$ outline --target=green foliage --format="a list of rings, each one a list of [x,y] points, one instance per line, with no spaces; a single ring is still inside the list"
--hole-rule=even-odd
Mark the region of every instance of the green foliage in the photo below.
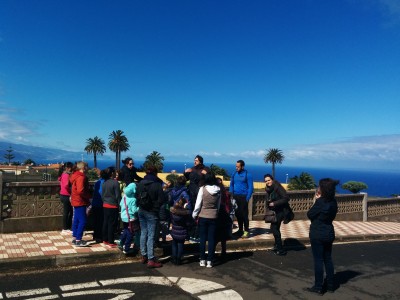
[[[163,172],[163,168],[164,166],[163,161],[165,160],[163,156],[158,152],[157,151],[153,151],[153,152],[146,156],[145,162],[143,164],[144,169],[146,169],[150,166],[154,166],[157,170],[159,173]]]
[[[361,182],[353,181],[349,181],[347,182],[342,184],[342,189],[347,190],[353,193],[359,193],[361,190],[368,189],[368,187],[365,183]]]
[[[316,186],[314,179],[311,175],[311,174],[304,172],[302,172],[299,176],[295,176],[289,179],[288,190],[310,190],[315,188]]]
[[[106,149],[105,142],[100,138],[96,136],[93,138],[88,138],[86,141],[86,146],[84,149],[87,153],[88,154],[93,153],[94,157],[94,168],[97,168],[97,154],[103,155],[106,151]]]
[[[30,165],[35,166],[36,164],[33,160],[29,158],[30,159],[28,159],[24,161],[24,165]]]
[[[94,169],[89,169],[86,174],[89,180],[90,181],[94,181],[99,179],[99,176],[97,170],[93,168]]]
[[[275,148],[270,148],[267,152],[264,157],[264,162],[267,163],[272,163],[272,176],[275,177],[275,164],[277,163],[281,165],[285,157],[282,152],[282,150]]]
[[[224,176],[223,177],[224,180],[229,180],[229,178],[230,178],[225,169],[213,164],[211,164],[210,168],[211,172],[212,172],[216,175]]]
[[[127,139],[122,130],[116,130],[118,131],[113,131],[109,136],[109,141],[108,146],[111,151],[116,153],[116,164],[115,166],[118,171],[120,169],[121,153],[121,152],[125,152],[129,150],[130,146]]]
[[[15,157],[12,153],[14,151],[10,145],[9,147],[6,151],[6,155],[5,153],[4,157],[7,161],[8,159],[8,164],[10,164],[12,159],[16,158]]]

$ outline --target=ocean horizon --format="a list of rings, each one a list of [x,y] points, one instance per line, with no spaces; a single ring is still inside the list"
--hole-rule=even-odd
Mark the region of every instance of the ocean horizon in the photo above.
[[[287,183],[291,177],[298,176],[303,172],[309,173],[314,178],[316,185],[321,178],[329,177],[340,181],[337,191],[342,194],[347,194],[351,192],[344,190],[339,186],[348,181],[357,181],[365,183],[369,188],[361,191],[366,193],[370,196],[383,197],[390,197],[395,194],[400,195],[400,172],[392,171],[378,171],[338,169],[326,168],[304,167],[292,167],[279,164],[275,166],[275,176],[278,181],[282,183]],[[265,174],[273,172],[271,164],[257,165],[246,164],[245,168],[253,175],[253,181],[262,182]],[[175,171],[181,174],[185,168],[192,167],[192,162],[188,163],[182,162],[164,162],[164,167],[163,172],[168,172]],[[229,176],[235,171],[235,164],[219,163],[211,163],[205,165],[209,166],[213,164],[226,170]],[[98,160],[97,165],[99,169],[103,169],[107,167],[115,165],[115,160]],[[142,167],[143,161],[135,160],[135,167]],[[93,168],[93,161],[89,161],[89,166]]]

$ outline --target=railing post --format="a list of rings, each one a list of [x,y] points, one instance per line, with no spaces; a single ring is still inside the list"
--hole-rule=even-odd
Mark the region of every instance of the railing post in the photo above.
[[[248,207],[248,217],[249,221],[252,221],[253,219],[253,194],[249,200]]]
[[[364,194],[362,205],[363,217],[363,222],[367,222],[368,220],[368,195],[369,194],[365,193]]]
[[[0,172],[0,222],[3,218],[3,194],[2,190],[3,184],[3,174],[4,173]]]

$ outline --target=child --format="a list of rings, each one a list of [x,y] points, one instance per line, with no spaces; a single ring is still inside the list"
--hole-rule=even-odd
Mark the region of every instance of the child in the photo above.
[[[135,197],[136,187],[136,183],[131,183],[124,189],[124,195],[120,203],[120,216],[123,223],[123,231],[119,243],[120,249],[122,248],[123,253],[127,255],[132,254],[139,249],[140,234],[139,227],[139,221],[137,213],[139,209],[137,206]],[[135,236],[134,249],[129,248],[131,247],[133,233]]]
[[[191,212],[188,208],[188,202],[185,198],[181,197],[174,205],[174,206],[170,208],[171,214],[172,228],[171,235],[173,239],[172,242],[172,253],[171,262],[176,265],[180,265],[182,260],[184,249],[184,243],[188,233],[187,230],[191,223]]]

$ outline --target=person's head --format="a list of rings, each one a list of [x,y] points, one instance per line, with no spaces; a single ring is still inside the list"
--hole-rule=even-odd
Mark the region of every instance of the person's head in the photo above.
[[[115,168],[113,167],[109,167],[101,171],[100,175],[102,179],[106,180],[114,177],[115,172]]]
[[[274,181],[274,177],[270,174],[265,174],[264,177],[264,182],[265,182],[267,187],[273,186],[272,185]]]
[[[186,185],[187,180],[185,176],[182,175],[178,177],[176,181],[177,186],[182,186]]]
[[[87,168],[87,163],[82,161],[80,161],[76,163],[76,170],[84,173],[87,171],[88,167]]]
[[[59,177],[62,173],[66,172],[67,173],[71,173],[72,170],[74,165],[73,164],[72,162],[67,162],[63,164],[62,164],[59,169]]]
[[[146,174],[157,175],[158,171],[156,167],[152,165],[149,165],[146,169]]]
[[[132,169],[134,165],[134,161],[131,157],[127,157],[123,160],[122,161],[124,165],[125,165],[130,169]]]
[[[338,182],[340,181],[329,178],[324,178],[319,181],[319,184],[318,189],[320,196],[328,200],[330,200],[334,199],[336,190],[336,186],[340,183]]]
[[[239,172],[244,169],[245,163],[243,160],[239,160],[236,162],[236,166],[235,167],[237,172]]]
[[[184,197],[179,197],[181,198],[177,201],[176,202],[174,205],[175,208],[184,208],[186,207],[187,201]]]
[[[195,166],[200,165],[204,164],[203,163],[203,157],[199,155],[196,155],[194,160],[194,164]]]
[[[209,173],[204,174],[204,185],[216,185],[216,179],[215,175],[211,172],[207,172]]]

